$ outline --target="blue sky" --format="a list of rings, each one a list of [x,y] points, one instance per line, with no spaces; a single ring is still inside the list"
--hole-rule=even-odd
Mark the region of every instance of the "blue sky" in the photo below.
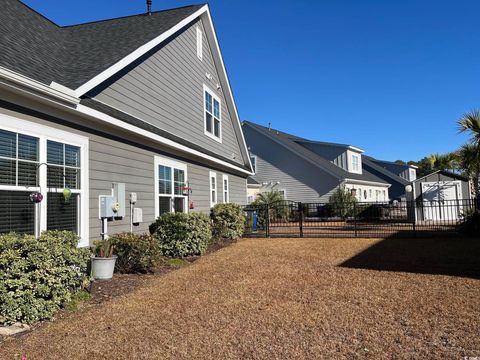
[[[214,0],[209,3],[241,118],[264,124],[272,123],[272,127],[316,140],[349,143],[362,148],[370,155],[388,160],[420,158],[431,153],[452,151],[467,140],[466,136],[457,134],[455,122],[462,113],[479,107],[480,57],[478,15],[480,11],[480,2],[457,0],[336,0],[261,0]],[[145,10],[145,0],[24,0],[27,4],[61,25],[65,25],[139,13]],[[154,10],[187,5],[193,2],[174,0],[153,0]]]

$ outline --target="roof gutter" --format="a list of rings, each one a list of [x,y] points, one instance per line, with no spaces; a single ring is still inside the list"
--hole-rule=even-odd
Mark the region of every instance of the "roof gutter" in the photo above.
[[[391,184],[377,182],[371,181],[359,180],[346,178],[345,181],[345,183],[353,183],[371,185],[378,185],[383,187],[387,187],[387,188],[391,187]]]
[[[76,97],[74,91],[56,83],[53,83],[49,86],[3,67],[0,66],[0,87],[21,95],[49,104],[56,103],[66,106],[73,107],[80,103],[80,99]]]

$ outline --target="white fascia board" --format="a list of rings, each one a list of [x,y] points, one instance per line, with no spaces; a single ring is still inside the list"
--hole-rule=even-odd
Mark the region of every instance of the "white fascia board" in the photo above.
[[[6,87],[15,92],[24,94],[28,96],[29,95],[46,101],[53,102],[57,101],[65,104],[74,105],[79,104],[80,100],[79,98],[75,96],[73,90],[67,88],[61,85],[52,83],[53,86],[49,86],[40,82],[23,75],[0,66],[0,86]]]
[[[345,183],[352,183],[359,184],[372,185],[384,187],[388,188],[391,187],[391,184],[381,183],[378,182],[361,180],[351,179],[346,178],[345,181]]]
[[[355,151],[359,153],[364,153],[364,150],[361,149],[357,147],[349,145],[348,148],[349,149],[353,151]]]
[[[125,130],[155,141],[169,147],[204,159],[245,174],[249,175],[253,175],[253,173],[234,165],[186,146],[178,143],[174,141],[122,121],[111,116],[86,106],[79,103],[75,111],[79,113],[83,116],[87,116]]]
[[[152,40],[141,46],[120,60],[110,67],[86,82],[75,90],[77,97],[80,97],[106,80],[133,62],[164,41],[200,16],[208,10],[208,6],[206,5],[181,21],[171,28]]]
[[[237,122],[241,136],[244,148],[245,153],[250,169],[253,169],[250,159],[247,144],[244,136],[240,119],[235,101],[228,77],[218,41],[215,29],[210,12],[208,5],[206,5],[206,10],[204,14],[208,21],[209,27],[205,27],[206,33],[212,37],[216,46],[211,50],[217,50],[213,54],[214,59],[217,58],[221,66],[221,76],[223,76],[223,79],[227,86],[227,89],[226,89],[228,97],[231,101],[233,110],[233,114]]]

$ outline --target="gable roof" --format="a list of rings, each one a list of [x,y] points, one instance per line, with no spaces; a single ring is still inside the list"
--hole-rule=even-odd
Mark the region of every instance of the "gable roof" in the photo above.
[[[218,71],[219,81],[224,92],[226,105],[231,115],[235,134],[243,157],[244,165],[236,169],[251,175],[252,168],[237,109],[209,10],[208,5],[194,5],[168,10],[154,12],[149,16],[143,14],[64,27],[60,27],[48,19],[17,0],[2,0],[2,9],[0,16],[0,86],[6,85],[25,95],[51,103],[53,98],[55,106],[67,104],[80,110],[79,99],[89,91],[107,80],[136,60],[153,50],[162,43],[169,40],[198,18],[202,19],[207,39],[211,47],[214,63]],[[103,121],[107,114],[99,113]],[[149,131],[149,136],[157,135]],[[78,111],[84,115],[86,111]]]
[[[380,178],[363,169],[362,174],[351,173],[337,166],[330,161],[313,152],[301,145],[304,139],[290,134],[273,129],[269,129],[265,127],[248,121],[244,121],[242,126],[248,126],[274,141],[278,143],[297,155],[301,157],[320,169],[341,180],[349,179],[352,180],[372,182],[390,185]]]
[[[466,177],[446,170],[438,170],[416,179],[411,183],[417,182],[426,178],[432,175],[439,173],[443,175],[451,177],[459,180],[468,182],[470,180]]]
[[[150,17],[143,14],[93,22],[71,26],[61,27],[17,0],[2,0],[2,10],[0,14],[0,65],[11,70],[48,85],[55,82],[72,89],[76,89],[89,80],[127,56],[135,50],[157,37],[197,11],[205,5],[195,5],[155,12]]]
[[[369,167],[378,172],[403,185],[406,185],[410,183],[410,182],[403,178],[379,165],[374,161],[377,160],[373,158],[363,154],[362,159],[362,163],[368,167]]]

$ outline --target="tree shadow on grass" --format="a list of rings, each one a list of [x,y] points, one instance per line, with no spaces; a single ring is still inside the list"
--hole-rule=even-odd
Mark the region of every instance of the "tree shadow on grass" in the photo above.
[[[442,237],[440,234],[438,238],[407,238],[389,237],[373,245],[339,265],[340,267],[376,270],[405,272],[414,273],[446,275],[480,279],[480,239],[457,237]]]

